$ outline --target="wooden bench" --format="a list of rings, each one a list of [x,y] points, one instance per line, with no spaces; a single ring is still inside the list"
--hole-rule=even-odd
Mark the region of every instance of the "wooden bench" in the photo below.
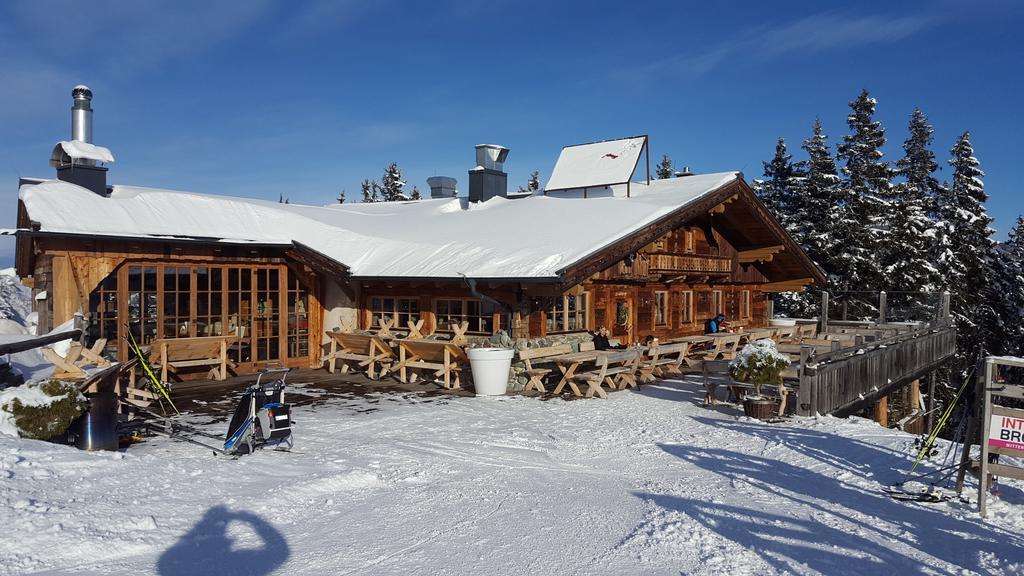
[[[663,378],[666,372],[675,375],[681,375],[683,365],[686,361],[690,346],[688,342],[669,343],[652,347],[649,361],[642,361],[639,368],[643,381],[646,366],[650,366],[652,377]]]
[[[414,382],[416,378],[416,370],[426,370],[436,379],[441,379],[445,388],[452,389],[460,388],[459,371],[468,364],[468,358],[462,348],[452,342],[445,341],[418,339],[406,339],[398,341],[399,353],[399,361],[391,367],[392,372],[397,372],[402,383]],[[411,377],[409,373],[413,369]]]
[[[741,335],[736,333],[721,335],[710,335],[714,340],[709,344],[709,348],[703,355],[703,360],[730,360],[734,358],[739,346]]]
[[[775,332],[772,338],[776,343],[789,343],[797,340],[797,326],[781,326],[775,328]]]
[[[66,356],[60,356],[54,349],[47,347],[42,348],[42,355],[54,365],[54,371],[51,377],[57,379],[75,379],[84,378],[86,374],[83,368],[89,365],[93,365],[97,367],[105,367],[110,366],[111,362],[101,356],[108,339],[102,338],[95,341],[92,347],[88,348],[76,343],[71,345]]]
[[[227,378],[229,368],[234,369],[236,364],[228,360],[227,349],[229,344],[239,338],[234,335],[216,336],[158,339],[151,341],[149,361],[154,368],[159,366],[161,371],[161,381],[166,383],[169,373],[176,374],[180,369],[210,366],[209,378],[220,381]]]
[[[736,381],[732,377],[729,370],[730,361],[716,360],[707,360],[703,363],[702,370],[703,379],[706,390],[705,405],[714,405],[718,402],[715,393],[718,385],[725,385],[732,389],[754,389],[763,388],[764,385],[756,386],[750,383]],[[778,415],[781,417],[784,413],[788,396],[791,390],[783,384],[777,387],[777,393],[780,400]]]
[[[329,373],[334,373],[337,361],[342,361],[341,372],[347,374],[351,362],[356,362],[357,366],[365,368],[367,376],[371,379],[376,380],[385,375],[390,367],[394,358],[394,352],[378,335],[365,335],[334,331],[328,331],[327,335],[331,338],[331,350],[326,359]]]
[[[818,332],[818,328],[817,324],[798,324],[796,327],[796,333],[795,337],[799,340],[807,338],[811,339],[816,338]]]
[[[553,372],[554,368],[537,368],[533,366],[533,362],[544,362],[544,358],[566,354],[572,352],[571,346],[567,344],[562,345],[520,350],[518,353],[520,358],[525,364],[525,373],[530,378],[523,391],[529,391],[535,389],[542,393],[546,392],[542,379],[549,374]]]
[[[602,398],[607,398],[607,394],[601,386],[606,384],[611,390],[621,389],[628,385],[636,387],[635,375],[640,359],[641,351],[634,348],[600,354],[595,361],[595,370],[587,372],[575,374],[570,378],[569,384],[577,395],[581,395],[579,388],[575,385],[575,381],[580,381],[587,384],[588,389],[584,396],[590,398],[596,395]]]

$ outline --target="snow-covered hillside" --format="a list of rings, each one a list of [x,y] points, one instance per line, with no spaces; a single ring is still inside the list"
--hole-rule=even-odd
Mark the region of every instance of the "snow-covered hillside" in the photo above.
[[[25,331],[16,329],[15,325],[24,327],[30,325],[32,305],[31,298],[31,290],[22,284],[12,268],[0,269],[0,334],[10,334],[21,333]]]
[[[789,424],[765,424],[738,417],[734,406],[701,407],[697,382],[666,381],[602,400],[544,401],[526,397],[462,398],[385,395],[356,398],[329,397],[320,406],[296,408],[296,452],[289,454],[264,451],[232,461],[199,447],[165,439],[150,439],[124,453],[86,453],[70,448],[0,436],[0,507],[6,536],[0,540],[0,573],[95,574],[544,574],[1007,574],[1024,572],[1024,494],[1021,483],[1003,484],[1001,500],[993,500],[991,520],[981,521],[970,503],[919,504],[893,501],[879,490],[902,479],[911,462],[912,437],[861,419],[808,419]],[[206,428],[221,434],[224,422]]]

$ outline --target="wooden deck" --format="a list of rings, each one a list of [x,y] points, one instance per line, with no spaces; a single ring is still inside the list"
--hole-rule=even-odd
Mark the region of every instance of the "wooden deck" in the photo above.
[[[854,345],[817,355],[813,347],[807,346],[801,353],[796,411],[798,415],[830,414],[841,416],[853,414],[882,398],[933,371],[955,354],[956,330],[952,323],[939,322],[870,342],[857,341]]]
[[[367,400],[360,397],[383,394],[388,396],[384,401],[410,401],[414,396],[417,402],[442,400],[447,397],[458,396],[472,396],[473,392],[464,390],[449,390],[422,384],[405,384],[389,378],[377,382],[357,373],[332,374],[322,369],[296,369],[287,375],[286,401],[294,405],[314,405],[332,398],[360,399],[350,405],[358,412],[374,411],[366,408]],[[241,391],[256,382],[256,373],[227,378],[222,381],[208,380],[177,383],[173,385],[172,398],[180,410],[194,413],[229,418]],[[380,401],[380,398],[368,401],[372,404]]]

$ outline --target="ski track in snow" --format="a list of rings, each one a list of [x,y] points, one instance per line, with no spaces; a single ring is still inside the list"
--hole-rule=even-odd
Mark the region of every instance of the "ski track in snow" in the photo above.
[[[704,408],[696,381],[665,381],[601,400],[543,402],[527,397],[451,398],[441,402],[380,402],[376,412],[354,413],[337,405],[361,400],[327,398],[323,404],[295,409],[296,452],[289,454],[266,450],[235,460],[214,456],[199,446],[153,437],[123,453],[93,453],[0,435],[0,502],[5,535],[0,541],[0,574],[340,574],[1024,574],[1024,483],[1004,483],[1002,500],[992,500],[990,520],[981,522],[972,503],[925,504],[893,501],[879,490],[901,479],[913,460],[912,437],[861,419],[801,419],[785,424],[764,424],[740,417],[735,407]],[[203,425],[218,434],[226,423]]]

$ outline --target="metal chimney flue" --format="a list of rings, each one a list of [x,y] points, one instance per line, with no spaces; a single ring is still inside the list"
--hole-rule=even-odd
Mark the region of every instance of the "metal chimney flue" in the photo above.
[[[106,182],[107,168],[101,164],[110,164],[115,160],[109,149],[92,144],[93,135],[92,131],[93,111],[91,107],[92,92],[86,85],[77,85],[72,90],[73,104],[71,109],[72,113],[71,140],[58,142],[51,153],[50,164],[56,168],[58,179],[78,185],[104,196],[108,194]]]
[[[455,178],[440,176],[426,178],[431,191],[431,198],[437,199],[440,198],[453,198],[457,197],[457,190],[456,188],[457,182]]]
[[[469,171],[469,202],[484,202],[496,196],[508,197],[507,186],[507,175],[503,169],[503,164],[509,154],[509,148],[492,144],[480,144],[476,147],[476,166]]]
[[[74,99],[72,109],[72,140],[87,143],[92,143],[92,117],[93,111],[91,107],[91,102],[93,95],[90,89],[84,85],[78,85],[73,88],[72,95]]]

